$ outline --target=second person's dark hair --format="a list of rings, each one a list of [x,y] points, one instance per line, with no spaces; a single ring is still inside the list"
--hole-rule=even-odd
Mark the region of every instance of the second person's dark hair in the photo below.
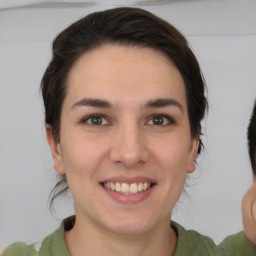
[[[255,100],[253,109],[252,114],[248,128],[248,134],[247,132],[248,138],[248,142],[249,154],[251,162],[251,164],[254,175],[256,175],[256,138],[256,100]]]

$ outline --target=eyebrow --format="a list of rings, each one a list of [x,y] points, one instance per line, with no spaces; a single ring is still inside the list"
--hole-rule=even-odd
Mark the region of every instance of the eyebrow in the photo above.
[[[88,106],[102,108],[110,108],[112,106],[108,101],[100,99],[86,98],[84,98],[72,105],[71,109],[76,108],[74,107],[84,106]]]
[[[182,104],[180,103],[176,100],[169,98],[160,98],[158,99],[150,100],[142,107],[147,108],[160,108],[164,107],[173,106],[178,107],[184,114],[184,110]]]
[[[173,106],[178,107],[184,114],[184,110],[182,104],[177,101],[171,98],[160,98],[156,99],[150,100],[149,101],[142,105],[142,108],[148,109],[151,108],[160,108],[164,107]],[[113,108],[113,105],[108,101],[101,99],[88,98],[84,98],[72,105],[71,109],[78,107],[87,106],[101,108]]]

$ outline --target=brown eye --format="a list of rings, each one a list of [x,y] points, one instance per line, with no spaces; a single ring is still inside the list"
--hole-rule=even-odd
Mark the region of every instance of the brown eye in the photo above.
[[[106,125],[110,123],[103,117],[101,116],[90,116],[88,117],[82,122],[87,124],[90,125],[97,126]]]
[[[102,118],[100,117],[92,117],[90,121],[92,125],[101,125],[102,123]]]
[[[164,123],[164,118],[162,117],[156,117],[152,118],[152,121],[153,125],[163,125]]]
[[[172,124],[174,123],[174,121],[170,116],[164,115],[156,115],[152,117],[151,118],[148,122],[149,125],[160,126],[162,126]]]

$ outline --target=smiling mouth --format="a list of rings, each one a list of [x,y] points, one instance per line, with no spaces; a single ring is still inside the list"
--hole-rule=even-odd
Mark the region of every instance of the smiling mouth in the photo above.
[[[148,190],[153,186],[155,185],[154,183],[146,182],[133,183],[129,184],[124,182],[103,182],[102,185],[106,188],[110,190],[114,191],[121,194],[128,195],[132,195],[140,193]]]

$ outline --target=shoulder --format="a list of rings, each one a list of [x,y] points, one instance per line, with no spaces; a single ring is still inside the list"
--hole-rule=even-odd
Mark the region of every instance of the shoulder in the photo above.
[[[255,256],[256,254],[256,247],[248,240],[243,231],[240,232],[229,236],[224,239],[223,242],[220,243],[219,246],[225,253],[225,255],[229,256],[230,255],[234,256],[238,255]]]
[[[64,220],[59,228],[42,240],[42,242],[29,245],[25,243],[21,242],[16,242],[12,244],[5,249],[1,255],[2,256],[53,256],[51,255],[60,256],[70,256],[70,255],[66,246],[64,235],[64,231],[67,222],[69,225],[71,218],[67,218],[69,219]]]
[[[239,256],[243,255],[250,256],[256,256],[256,247],[250,242],[242,231],[236,234],[231,235],[227,237],[218,245],[215,244],[213,240],[209,237],[201,234],[193,230],[186,230],[180,225],[174,222],[172,225],[178,236],[178,241],[176,249],[175,256],[182,256],[186,255],[195,256],[214,256],[219,255],[224,256]]]
[[[203,256],[207,255],[209,256],[213,255],[216,256],[218,248],[217,247],[211,238],[207,236],[205,236],[193,230],[187,230],[180,225],[174,222],[172,222],[172,226],[176,232],[178,237],[178,241],[176,249],[175,256],[184,255],[198,256],[202,255]]]
[[[33,256],[37,255],[37,250],[36,252],[35,244],[29,245],[25,244],[27,243],[19,242],[15,242],[6,248],[1,255],[2,256],[18,256],[16,255],[23,256]]]

